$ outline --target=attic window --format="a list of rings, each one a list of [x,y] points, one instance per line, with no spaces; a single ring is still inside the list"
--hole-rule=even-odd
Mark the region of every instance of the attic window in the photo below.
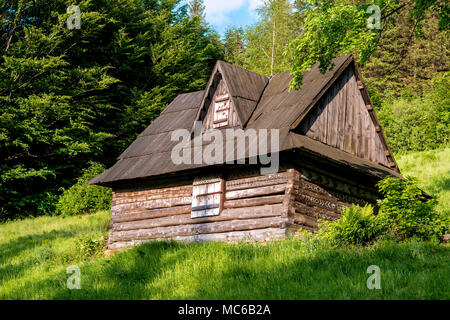
[[[194,179],[193,186],[192,201],[191,218],[196,218],[210,216],[214,216],[219,215],[222,209],[223,205],[223,198],[224,180],[217,176],[209,176],[207,177],[198,177]]]
[[[228,125],[229,114],[230,108],[230,100],[228,94],[223,94],[225,95],[220,95],[215,98],[214,103],[214,109],[213,128],[219,128],[224,127]]]

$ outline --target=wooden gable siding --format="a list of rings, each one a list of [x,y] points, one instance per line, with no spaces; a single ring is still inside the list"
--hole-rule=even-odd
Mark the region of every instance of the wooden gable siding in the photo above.
[[[230,102],[230,108],[228,118],[228,127],[233,127],[240,126],[239,119],[233,101],[231,101],[231,96],[225,82],[222,77],[216,87],[212,98],[207,109],[206,116],[202,119],[203,123],[202,131],[204,131],[208,129],[212,129],[214,120],[214,107],[215,101],[218,96],[228,95]]]
[[[377,131],[381,129],[376,127],[370,115],[358,86],[356,78],[352,67],[348,67],[302,122],[298,130],[304,135],[362,158],[388,166],[390,165],[386,157],[386,151],[380,138]]]

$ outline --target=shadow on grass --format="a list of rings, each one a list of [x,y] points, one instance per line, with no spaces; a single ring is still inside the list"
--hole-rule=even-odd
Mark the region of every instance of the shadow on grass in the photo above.
[[[186,244],[158,242],[146,244],[118,254],[110,258],[99,259],[92,262],[86,262],[81,265],[81,290],[68,290],[65,283],[68,276],[63,270],[53,272],[36,283],[30,284],[37,290],[36,296],[46,299],[396,299],[449,299],[449,294],[445,286],[449,279],[448,267],[449,261],[448,248],[425,245],[386,245],[374,249],[362,248],[343,250],[320,248],[311,253],[295,254],[297,243],[285,243],[263,246],[211,244]],[[367,267],[373,264],[380,266],[382,290],[369,290],[366,285],[367,278],[371,275],[366,273]]]
[[[53,230],[52,231],[39,234],[35,234],[19,237],[13,240],[0,244],[0,284],[9,279],[14,278],[18,278],[27,271],[46,260],[49,260],[55,258],[56,254],[53,250],[44,245],[52,241],[65,239],[74,237],[73,231]],[[15,263],[13,259],[15,257],[23,255],[26,251],[30,251],[19,263]],[[31,252],[34,248],[35,252]]]

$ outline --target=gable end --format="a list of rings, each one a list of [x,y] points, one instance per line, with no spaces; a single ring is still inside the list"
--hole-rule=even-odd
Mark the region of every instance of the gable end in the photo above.
[[[353,60],[333,82],[329,88],[303,118],[294,131],[306,136],[364,159],[381,164],[399,172],[398,167],[388,146],[362,80],[357,65]]]

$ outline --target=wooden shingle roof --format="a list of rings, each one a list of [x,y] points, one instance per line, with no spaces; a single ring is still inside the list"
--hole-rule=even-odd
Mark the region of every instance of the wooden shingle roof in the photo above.
[[[284,151],[297,149],[320,155],[325,158],[370,175],[381,177],[387,175],[401,176],[398,171],[391,169],[374,162],[364,159],[317,141],[293,131],[341,73],[349,64],[354,63],[353,56],[347,55],[334,59],[334,69],[323,74],[320,73],[317,65],[303,75],[303,83],[300,90],[289,90],[289,86],[292,76],[288,73],[273,76],[270,80],[266,77],[221,61],[217,63],[205,90],[196,92],[181,94],[174,99],[158,118],[154,120],[118,158],[117,163],[100,175],[91,180],[88,184],[110,185],[115,182],[156,176],[208,166],[207,164],[183,164],[175,165],[171,159],[171,151],[178,141],[171,141],[171,135],[174,130],[181,129],[192,130],[194,123],[198,118],[209,96],[208,89],[213,84],[215,75],[218,71],[226,83],[235,106],[243,129],[279,129],[279,151]]]

